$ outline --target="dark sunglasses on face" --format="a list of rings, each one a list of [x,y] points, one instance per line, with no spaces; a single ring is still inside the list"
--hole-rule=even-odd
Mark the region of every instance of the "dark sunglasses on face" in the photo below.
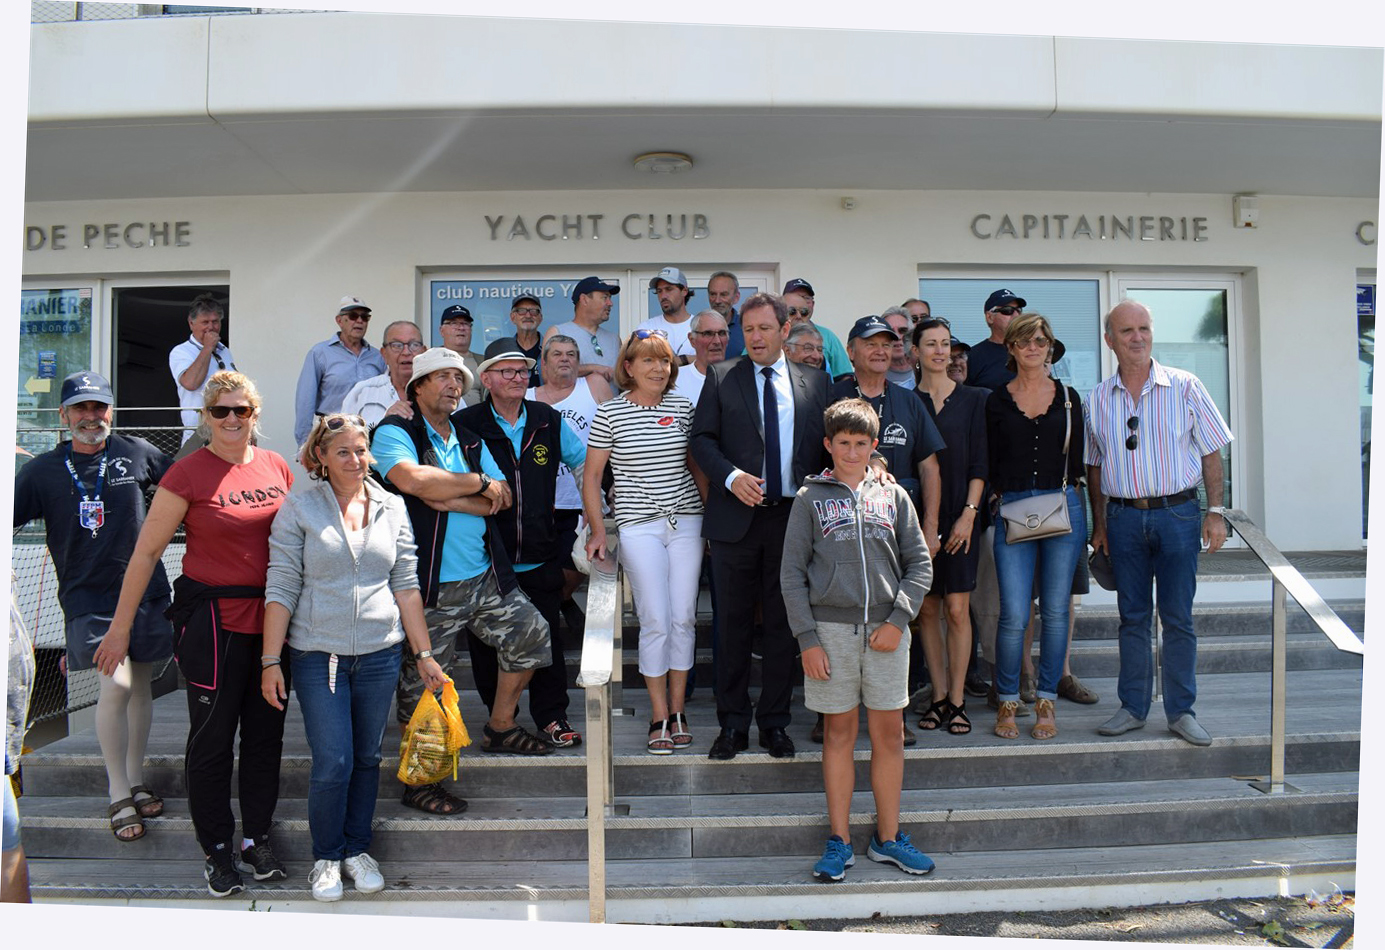
[[[368,323],[371,318],[371,314],[360,311],[350,311],[344,314],[348,320],[365,322]]]
[[[790,307],[787,314],[791,317],[801,315],[805,317],[811,317],[811,308],[800,308]]]
[[[1126,424],[1131,433],[1125,441],[1126,448],[1133,451],[1138,447],[1138,435],[1137,431],[1140,419],[1136,416],[1132,416],[1127,419]]]
[[[219,420],[227,418],[233,411],[238,419],[247,419],[254,413],[255,407],[249,405],[229,406],[217,406],[206,407],[206,411],[214,418]]]
[[[1009,316],[1021,313],[1021,308],[1012,306],[1002,306],[1000,307],[993,308],[991,312]]]

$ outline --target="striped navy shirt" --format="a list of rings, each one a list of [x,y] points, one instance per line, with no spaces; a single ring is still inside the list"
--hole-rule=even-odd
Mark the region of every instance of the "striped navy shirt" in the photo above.
[[[1152,361],[1149,376],[1137,398],[1126,389],[1118,372],[1100,383],[1090,394],[1084,406],[1087,464],[1101,468],[1100,483],[1102,492],[1109,497],[1138,498],[1172,495],[1196,486],[1202,478],[1201,458],[1226,446],[1234,438],[1202,382],[1193,374]],[[1139,418],[1137,448],[1129,450],[1125,442],[1132,431],[1126,422],[1133,417]]]
[[[694,408],[688,399],[672,393],[665,394],[657,406],[646,407],[631,403],[623,393],[597,407],[589,429],[588,447],[611,450],[610,462],[614,475],[615,515],[618,526],[647,522],[673,514],[701,514],[703,510],[701,499],[688,466],[687,449]]]

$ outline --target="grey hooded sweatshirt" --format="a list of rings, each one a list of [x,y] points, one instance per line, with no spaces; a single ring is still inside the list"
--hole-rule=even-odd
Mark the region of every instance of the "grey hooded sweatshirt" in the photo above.
[[[786,533],[781,566],[781,586],[790,626],[802,650],[819,645],[816,629],[817,622],[873,624],[889,622],[904,630],[917,613],[932,581],[932,564],[915,511],[907,492],[897,484],[880,482],[869,468],[857,492],[835,478],[830,471],[808,477],[793,502]]]

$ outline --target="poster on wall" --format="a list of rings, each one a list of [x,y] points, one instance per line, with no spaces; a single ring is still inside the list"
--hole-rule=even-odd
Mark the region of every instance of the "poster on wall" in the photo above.
[[[25,429],[42,428],[51,429],[58,425],[59,381],[71,373],[91,368],[91,332],[92,290],[85,288],[27,289],[21,291],[19,328],[17,414],[20,444],[29,448],[25,441]],[[52,436],[34,434],[41,451],[51,447]]]
[[[580,278],[569,279],[516,279],[508,280],[436,279],[429,282],[429,324],[424,333],[430,346],[441,346],[440,316],[448,307],[460,304],[469,310],[473,318],[471,351],[480,355],[493,340],[514,335],[516,328],[510,317],[511,304],[518,296],[531,295],[539,301],[542,316],[538,331],[542,336],[550,327],[573,320],[574,306],[571,295]],[[620,324],[620,297],[615,295],[608,327],[617,331]],[[603,277],[613,284],[620,281]]]

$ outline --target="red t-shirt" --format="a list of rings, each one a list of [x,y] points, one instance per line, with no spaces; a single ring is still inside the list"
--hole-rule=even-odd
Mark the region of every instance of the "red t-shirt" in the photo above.
[[[159,484],[190,504],[183,522],[186,530],[187,546],[182,568],[191,579],[214,586],[244,585],[261,587],[265,586],[269,556],[268,541],[272,523],[294,480],[285,460],[273,451],[255,447],[253,458],[245,464],[230,464],[204,447],[172,465]],[[263,633],[264,599],[260,598],[225,598],[220,601],[222,623],[227,630],[255,634]]]

